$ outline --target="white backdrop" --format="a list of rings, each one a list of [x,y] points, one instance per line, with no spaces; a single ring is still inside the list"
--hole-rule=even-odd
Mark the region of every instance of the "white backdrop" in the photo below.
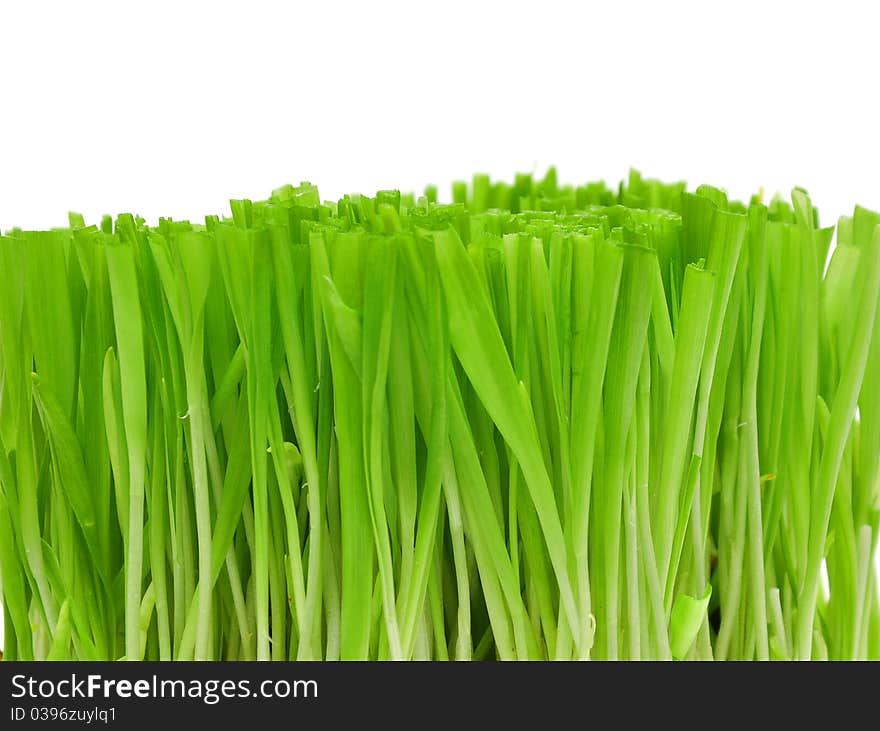
[[[104,212],[136,211],[153,223],[161,215],[198,218],[209,212],[225,212],[228,198],[265,196],[279,184],[307,179],[320,185],[324,198],[391,187],[419,190],[428,182],[438,183],[445,199],[452,180],[481,170],[500,177],[557,164],[561,180],[620,179],[632,165],[650,176],[718,184],[741,199],[762,186],[770,193],[801,185],[812,194],[826,224],[858,202],[880,210],[877,47],[879,11],[869,2],[601,2],[419,2],[182,2],[31,2],[0,5],[0,228],[64,226],[68,209],[94,220]]]
[[[575,181],[603,177],[615,182],[634,165],[647,175],[718,184],[741,198],[761,187],[786,193],[797,183],[812,193],[827,224],[858,202],[880,209],[877,48],[879,12],[868,2],[750,2],[497,2],[421,1],[321,2],[32,2],[3,3],[0,19],[0,228],[63,225],[69,208],[92,217],[131,209],[154,221],[159,215],[198,217],[223,210],[229,197],[262,197],[278,184],[306,179],[319,184],[325,197],[386,187],[420,188],[435,181],[447,195],[449,181],[479,170],[501,175],[557,164],[561,179]]]

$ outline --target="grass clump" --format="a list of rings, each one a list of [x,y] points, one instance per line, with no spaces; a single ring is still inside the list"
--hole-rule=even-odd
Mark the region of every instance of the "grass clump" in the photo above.
[[[614,191],[600,183],[562,187],[552,170],[542,179],[520,174],[511,185],[480,175],[453,187],[453,204],[387,191],[323,203],[311,184],[279,188],[265,202],[231,201],[231,216],[194,223],[161,219],[156,227],[128,214],[90,226],[73,214],[68,228],[41,232],[11,230],[0,239],[0,567],[7,659],[877,659],[880,655],[880,595],[872,566],[880,524],[880,215],[859,207],[837,224],[837,246],[802,189],[785,200],[733,202],[719,189],[631,178]]]

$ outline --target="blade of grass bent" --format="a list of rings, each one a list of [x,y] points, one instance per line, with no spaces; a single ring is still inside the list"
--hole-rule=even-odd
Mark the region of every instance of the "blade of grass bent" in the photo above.
[[[855,317],[855,331],[838,389],[832,406],[827,438],[819,469],[815,508],[811,513],[809,551],[804,584],[799,591],[797,627],[797,649],[799,658],[809,659],[812,651],[815,610],[818,595],[820,566],[824,550],[836,480],[849,430],[856,407],[866,363],[878,305],[877,293],[880,289],[880,226],[874,232],[871,242],[862,252],[863,261],[860,270],[859,284],[860,298]]]
[[[460,240],[451,230],[435,233],[435,245],[449,313],[451,338],[453,347],[483,403],[499,430],[513,450],[522,468],[542,529],[559,587],[561,598],[577,645],[579,639],[576,604],[568,570],[564,536],[551,485],[541,454],[533,418],[524,392],[517,383],[501,338],[476,274]],[[513,393],[521,394],[519,398],[510,398]]]

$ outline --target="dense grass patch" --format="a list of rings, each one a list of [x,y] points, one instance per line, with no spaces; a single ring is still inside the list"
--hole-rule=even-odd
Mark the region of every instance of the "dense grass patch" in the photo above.
[[[45,232],[10,231],[0,239],[0,553],[7,659],[555,659],[779,659],[880,657],[880,602],[872,562],[880,512],[880,215],[859,207],[837,224],[837,245],[826,263],[834,229],[822,227],[807,194],[741,205],[716,188],[661,184],[633,174],[620,188],[559,186],[552,170],[542,181],[522,174],[510,185],[481,176],[453,188],[453,204],[387,191],[323,204],[311,184],[280,188],[266,202],[232,201],[230,217],[148,224],[132,214]]]

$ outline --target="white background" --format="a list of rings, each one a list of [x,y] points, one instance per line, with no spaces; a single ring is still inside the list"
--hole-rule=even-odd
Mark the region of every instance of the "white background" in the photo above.
[[[206,213],[225,212],[229,197],[263,197],[280,184],[307,179],[319,185],[325,197],[392,186],[418,190],[435,181],[447,199],[451,180],[479,171],[506,176],[556,163],[562,180],[579,181],[604,177],[615,184],[633,165],[649,176],[718,184],[742,199],[762,186],[769,192],[807,187],[828,224],[857,203],[880,209],[878,122],[880,12],[870,0],[822,2],[569,2],[327,1],[293,2],[11,2],[0,9],[0,228],[63,225],[71,208],[93,220],[102,213],[139,212],[152,222],[161,215],[199,219]]]
[[[452,180],[481,170],[500,176],[557,165],[562,180],[579,182],[603,177],[615,184],[633,165],[649,176],[718,184],[742,199],[759,188],[787,193],[794,184],[808,188],[827,224],[858,202],[880,210],[880,140],[878,134],[878,14],[872,2],[600,2],[386,2],[176,2],[4,2],[0,7],[0,229],[65,225],[67,210],[80,211],[92,222],[103,212],[137,211],[153,223],[161,215],[199,219],[206,213],[225,212],[227,198],[263,197],[280,184],[306,179],[319,184],[325,198],[395,186],[420,191],[427,182],[438,182],[445,200]]]

